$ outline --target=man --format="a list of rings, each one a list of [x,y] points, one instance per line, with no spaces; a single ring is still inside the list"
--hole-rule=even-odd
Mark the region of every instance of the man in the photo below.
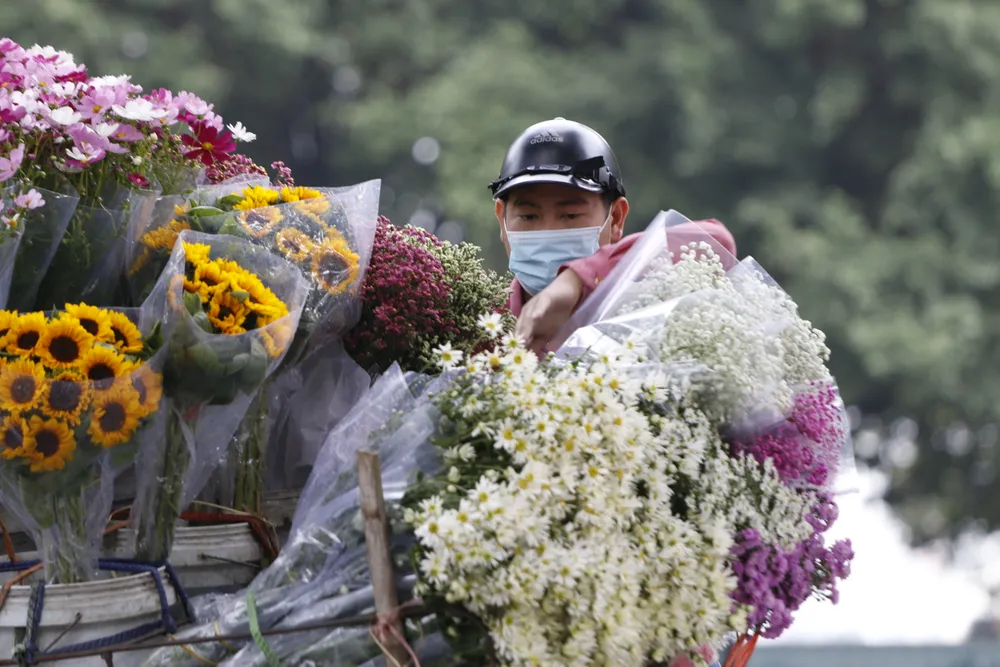
[[[616,157],[604,137],[585,125],[559,118],[528,127],[509,147],[498,178],[490,184],[501,236],[508,253],[510,270],[515,274],[508,306],[518,319],[514,333],[539,354],[566,323],[576,308],[624,257],[640,235],[622,236],[629,206]],[[734,238],[722,223],[713,219],[670,227],[671,245],[708,233],[735,257],[736,251]],[[681,656],[670,663],[670,667],[693,667],[693,661]],[[698,649],[709,662],[715,657],[709,647]]]
[[[639,233],[622,238],[629,206],[616,157],[606,140],[590,127],[558,117],[527,128],[509,147],[498,177],[491,185],[500,232],[509,257],[509,269],[515,274],[509,306],[518,319],[515,332],[533,351],[542,352],[583,300],[606,277],[639,238]],[[683,227],[708,233],[735,256],[736,249],[733,237],[723,224],[713,219],[671,228],[671,236],[683,237]]]

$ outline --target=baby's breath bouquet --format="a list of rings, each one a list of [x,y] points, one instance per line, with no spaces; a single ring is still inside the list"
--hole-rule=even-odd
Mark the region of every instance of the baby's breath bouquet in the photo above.
[[[138,466],[139,490],[136,500],[138,555],[144,560],[159,562],[169,554],[175,521],[182,508],[192,500],[225,455],[226,446],[258,390],[289,349],[308,290],[305,280],[295,267],[262,249],[230,236],[199,234],[184,230],[179,237],[170,260],[149,300],[149,310],[163,325],[169,338],[163,378],[168,399],[167,436],[162,446],[145,452]]]
[[[65,311],[54,313],[0,311],[0,497],[6,508],[16,512],[32,530],[50,582],[69,583],[86,580],[95,573],[99,542],[110,506],[113,471],[133,461],[138,435],[159,409],[163,386],[155,354],[160,341],[155,326],[145,338],[129,315],[84,304],[67,304]]]

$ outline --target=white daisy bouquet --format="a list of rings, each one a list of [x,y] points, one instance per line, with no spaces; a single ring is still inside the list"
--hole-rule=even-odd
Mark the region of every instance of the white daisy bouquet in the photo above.
[[[746,643],[782,634],[799,605],[810,596],[836,600],[836,582],[849,574],[850,542],[825,545],[823,534],[836,517],[832,480],[848,437],[843,408],[824,363],[827,353],[820,334],[796,314],[793,302],[751,262],[738,263],[695,239],[673,244],[661,219],[584,309],[596,320],[568,340],[558,356],[539,361],[513,339],[504,337],[500,350],[467,357],[446,345],[436,351],[445,375],[416,402],[389,419],[383,410],[401,405],[374,391],[330,436],[302,501],[297,540],[313,546],[312,559],[324,553],[343,557],[352,544],[353,452],[366,445],[394,458],[386,494],[396,511],[395,536],[416,538],[410,568],[429,615],[409,630],[440,630],[456,657],[470,664],[621,665],[705,663],[736,634],[742,638],[729,664],[746,664]],[[361,664],[379,649],[364,631],[337,630],[276,639],[271,648],[283,659],[312,660],[319,664]],[[269,600],[274,626],[345,613],[346,598],[324,594],[287,613],[290,597]],[[306,558],[267,576],[313,583],[312,591],[338,579]],[[263,652],[253,643],[222,664],[267,664]],[[205,617],[242,619],[240,602],[228,601]],[[399,463],[409,457],[413,468],[401,501]],[[343,592],[355,594],[367,583],[363,565]],[[430,446],[441,455],[438,469],[425,453]],[[373,432],[369,418],[383,418],[386,426]],[[178,653],[168,664],[196,664]],[[196,632],[214,632],[210,623]]]

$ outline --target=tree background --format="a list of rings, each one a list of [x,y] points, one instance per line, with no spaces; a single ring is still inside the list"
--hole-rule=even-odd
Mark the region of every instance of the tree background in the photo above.
[[[1000,286],[1000,3],[985,0],[423,0],[6,0],[0,16],[0,35],[70,50],[95,73],[130,73],[142,86],[189,90],[213,101],[227,120],[240,120],[259,136],[249,152],[260,164],[284,158],[303,184],[343,185],[375,177],[383,178],[383,212],[399,223],[411,222],[480,245],[490,265],[504,267],[487,183],[495,177],[508,142],[530,123],[560,115],[592,125],[610,139],[622,164],[633,210],[629,231],[639,231],[661,209],[675,208],[692,218],[717,217],[732,227],[742,254],[754,255],[797,300],[804,314],[827,332],[841,389],[856,417],[857,457],[891,475],[888,499],[908,522],[915,544],[999,529]]]

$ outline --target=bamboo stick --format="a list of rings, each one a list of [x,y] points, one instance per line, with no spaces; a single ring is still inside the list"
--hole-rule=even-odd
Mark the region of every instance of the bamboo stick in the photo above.
[[[379,455],[368,452],[358,452],[357,457],[359,480],[359,498],[364,524],[367,554],[371,573],[376,612],[380,619],[390,619],[400,637],[402,637],[402,626],[397,613],[399,605],[389,541],[390,534],[383,492]],[[401,667],[409,663],[408,653],[392,632],[378,639],[383,642],[383,649],[390,664]]]

